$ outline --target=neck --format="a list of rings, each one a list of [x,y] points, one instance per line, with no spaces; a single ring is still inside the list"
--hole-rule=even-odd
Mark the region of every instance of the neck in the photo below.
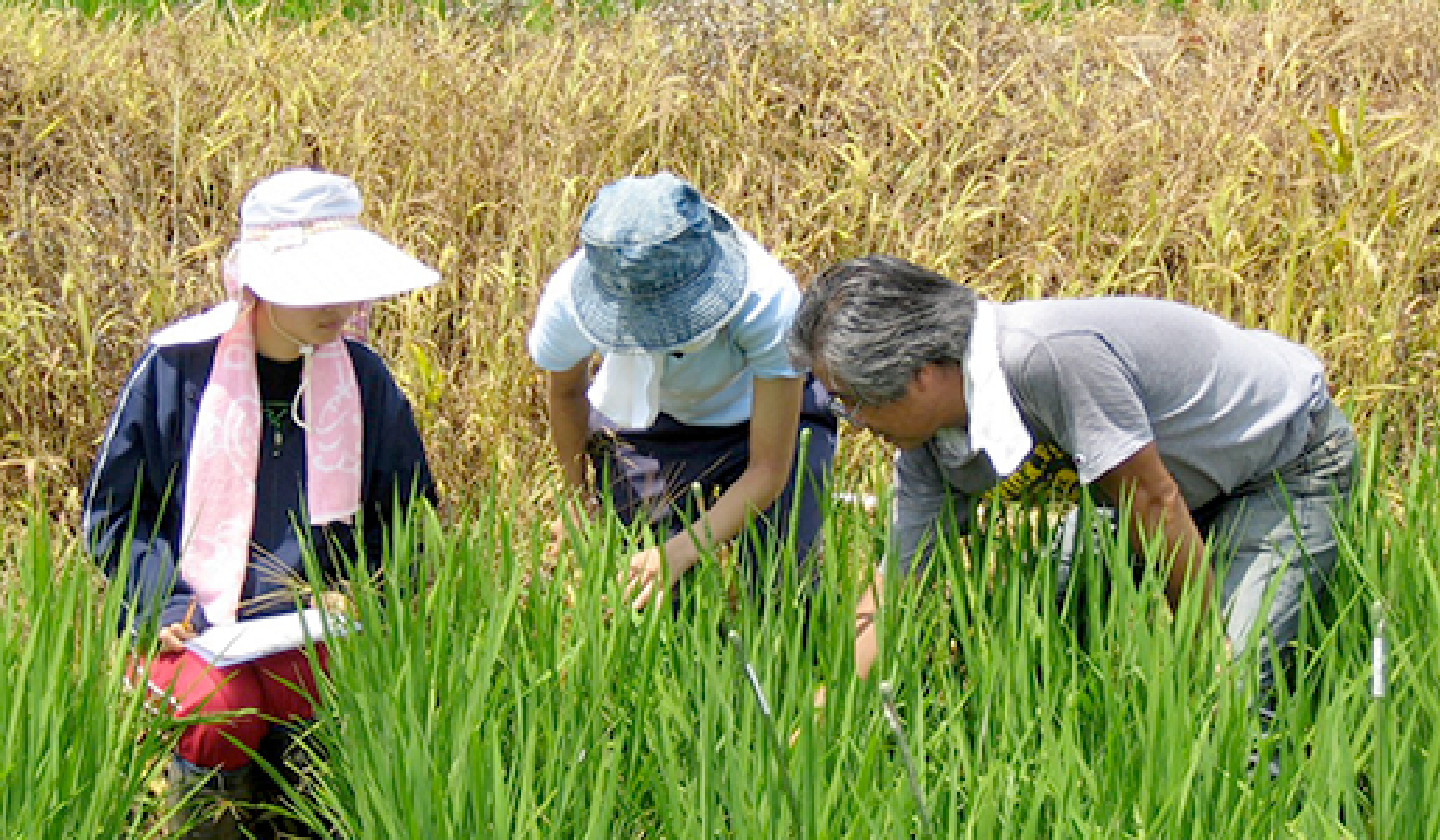
[[[943,394],[942,407],[944,414],[942,421],[944,426],[964,429],[968,427],[968,407],[965,400],[965,376],[964,365],[957,363],[940,364],[932,363],[922,370],[928,378],[926,385]]]

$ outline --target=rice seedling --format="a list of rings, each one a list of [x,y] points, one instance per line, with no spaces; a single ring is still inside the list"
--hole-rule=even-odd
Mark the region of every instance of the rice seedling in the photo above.
[[[69,555],[74,547],[56,539],[38,499],[32,507],[24,538],[4,544],[3,564],[13,574],[0,589],[0,671],[0,699],[5,757],[0,763],[0,835],[31,838],[153,836],[155,809],[150,783],[156,770],[169,755],[175,727],[169,720],[147,709],[144,692],[133,690],[126,676],[126,651],[114,641],[120,614],[116,589],[97,597],[96,575],[84,564],[55,564],[55,559]]]
[[[1256,716],[1253,668],[1228,660],[1218,635],[1199,626],[1187,605],[1170,615],[1157,576],[1134,579],[1124,539],[1101,535],[1078,548],[1078,576],[1110,585],[1057,599],[1046,518],[991,515],[978,542],[940,552],[923,579],[897,589],[880,612],[883,656],[874,682],[854,680],[849,616],[879,536],[870,513],[838,504],[828,524],[822,582],[807,601],[792,587],[760,607],[732,596],[733,574],[715,557],[687,580],[677,608],[634,613],[621,604],[617,573],[640,536],[610,523],[581,528],[548,577],[531,576],[544,544],[538,525],[519,526],[509,511],[525,486],[448,522],[432,510],[391,541],[387,576],[352,591],[360,632],[334,643],[322,718],[314,736],[319,780],[281,807],[345,837],[450,836],[752,836],[764,832],[831,837],[926,833],[935,836],[1430,836],[1440,817],[1429,791],[1440,769],[1435,740],[1440,701],[1430,678],[1440,653],[1427,624],[1437,597],[1433,451],[1417,459],[1403,514],[1388,504],[1386,466],[1374,468],[1343,527],[1345,557],[1326,601],[1314,606],[1294,675],[1268,728]],[[11,739],[37,758],[8,766],[6,825],[79,827],[102,836],[146,836],[149,773],[167,751],[164,721],[149,717],[116,676],[125,648],[110,634],[114,596],[95,597],[92,575],[48,538],[43,519],[31,526],[31,542],[12,559],[22,584],[7,588],[5,667],[13,680]],[[1384,706],[1371,695],[1371,610],[1383,597],[1392,652]],[[830,687],[825,710],[810,707],[818,684]],[[780,747],[776,732],[797,732],[793,745]],[[67,795],[81,779],[95,795]],[[81,655],[56,661],[61,648]]]

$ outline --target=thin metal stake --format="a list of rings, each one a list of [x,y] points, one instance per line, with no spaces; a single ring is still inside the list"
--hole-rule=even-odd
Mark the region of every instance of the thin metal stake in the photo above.
[[[1383,789],[1387,760],[1385,749],[1387,720],[1385,698],[1388,692],[1387,658],[1388,654],[1385,607],[1383,600],[1376,599],[1372,607],[1372,668],[1371,691],[1375,706],[1375,743],[1372,788],[1374,792],[1375,818],[1378,837],[1390,836],[1390,816],[1387,806],[1389,789]]]
[[[1372,612],[1373,622],[1372,655],[1372,696],[1378,701],[1386,696],[1388,688],[1386,622],[1383,602],[1378,600],[1374,603]]]
[[[765,727],[769,736],[783,792],[791,809],[797,828],[800,824],[800,812],[798,799],[791,784],[785,764],[785,751],[774,722],[771,708],[757,674],[748,658],[743,641],[737,631],[730,629],[727,634],[728,639],[739,655],[745,673],[763,716]]]
[[[931,824],[925,797],[916,763],[909,749],[907,735],[896,705],[893,687],[889,681],[882,681],[879,686],[883,707],[884,715],[898,744],[906,768],[911,791],[916,801],[923,832],[927,834],[931,833]]]

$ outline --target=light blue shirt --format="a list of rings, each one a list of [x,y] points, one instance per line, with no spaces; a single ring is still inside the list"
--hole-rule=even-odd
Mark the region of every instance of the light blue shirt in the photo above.
[[[798,378],[803,374],[792,365],[785,342],[789,326],[801,299],[798,287],[791,273],[749,235],[737,230],[745,249],[747,273],[745,294],[735,315],[717,334],[714,340],[703,348],[683,354],[665,354],[659,386],[659,409],[683,424],[707,426],[735,425],[749,420],[753,407],[753,380]],[[603,349],[588,340],[579,327],[570,284],[581,255],[578,251],[555,271],[541,297],[528,339],[528,350],[535,363],[544,370],[557,373],[570,370]]]

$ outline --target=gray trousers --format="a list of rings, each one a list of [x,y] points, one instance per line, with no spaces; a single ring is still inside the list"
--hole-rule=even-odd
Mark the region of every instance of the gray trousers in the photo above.
[[[1285,660],[1298,635],[1306,592],[1318,596],[1324,589],[1337,560],[1336,518],[1350,498],[1357,448],[1354,430],[1342,411],[1329,401],[1311,414],[1311,430],[1302,453],[1279,470],[1241,486],[1192,513],[1211,548],[1225,614],[1226,632],[1237,656],[1256,647],[1261,688],[1273,688],[1276,677],[1273,653]],[[1063,522],[1056,545],[1060,598],[1065,599],[1075,571],[1072,564],[1081,520],[1076,509]],[[1101,509],[1091,527],[1113,527],[1114,513]]]
[[[1301,454],[1274,474],[1242,486],[1227,496],[1204,528],[1215,557],[1225,609],[1227,634],[1238,655],[1257,642],[1261,686],[1269,688],[1275,681],[1272,652],[1284,652],[1297,639],[1305,593],[1321,594],[1337,562],[1336,518],[1350,498],[1357,448],[1353,427],[1340,409],[1329,402],[1312,416],[1312,431]]]

